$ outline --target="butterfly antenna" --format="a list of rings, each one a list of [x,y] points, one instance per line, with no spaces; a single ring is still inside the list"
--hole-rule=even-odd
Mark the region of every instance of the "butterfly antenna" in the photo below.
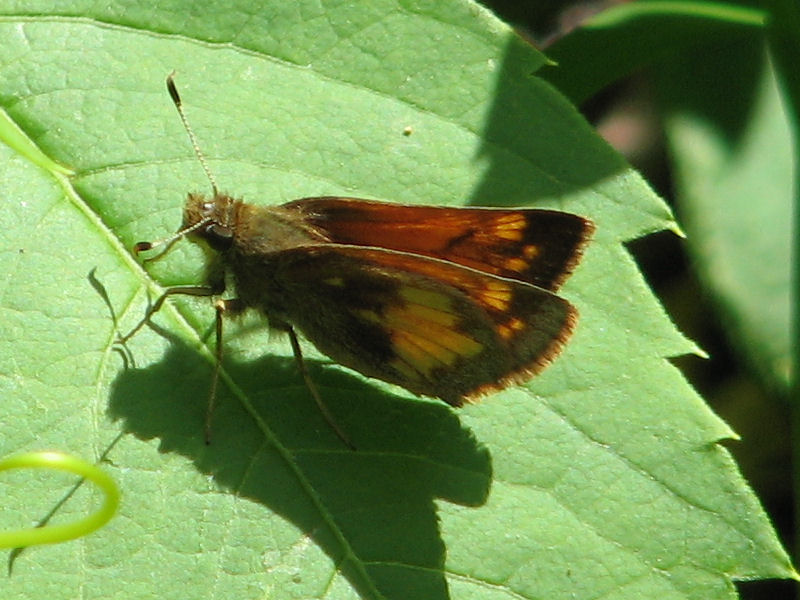
[[[218,188],[215,179],[210,170],[192,129],[188,122],[182,106],[182,102],[174,82],[175,70],[167,76],[166,80],[168,92],[178,112],[184,127],[190,139],[191,144],[196,155],[211,184],[214,197],[218,195]]]
[[[149,262],[157,259],[164,255],[172,246],[176,242],[188,234],[198,229],[211,222],[211,218],[204,218],[193,225],[189,227],[182,229],[175,233],[167,237],[151,242],[146,241],[138,242],[134,245],[133,250],[136,255],[142,252],[151,250],[160,246],[165,245],[166,247],[161,253],[154,257],[145,260]]]
[[[174,82],[175,70],[168,75],[166,82],[168,91],[190,140],[191,144],[196,155],[211,184],[214,197],[218,196],[218,190],[216,182],[209,168],[206,160],[200,148],[195,135],[184,113],[181,99]],[[177,240],[209,223],[211,219],[205,218],[191,226],[183,229],[165,238],[151,242],[146,241],[135,243],[133,250],[135,254],[153,249],[160,246],[167,246],[159,255],[145,260],[150,261],[158,259],[165,254]]]

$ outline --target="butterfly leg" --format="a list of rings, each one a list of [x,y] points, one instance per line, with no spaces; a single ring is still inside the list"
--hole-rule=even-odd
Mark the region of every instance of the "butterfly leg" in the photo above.
[[[174,295],[188,295],[200,297],[205,297],[219,295],[224,291],[224,284],[220,283],[216,285],[202,286],[177,286],[167,289],[146,312],[143,318],[125,335],[118,338],[118,343],[123,345],[147,323],[149,322],[153,315],[159,311],[168,297]],[[215,403],[220,367],[222,359],[222,315],[226,310],[230,312],[242,312],[238,300],[219,300],[215,306],[217,314],[216,319],[216,361],[209,398],[205,424],[205,438],[206,444],[210,444],[210,437],[211,417]]]
[[[323,401],[309,373],[304,360],[298,339],[291,325],[285,323],[281,323],[276,326],[288,333],[294,356],[299,369],[305,383],[325,420],[334,432],[347,447],[351,450],[356,450],[356,448],[338,424],[333,416]]]
[[[208,446],[211,440],[211,431],[212,417],[215,406],[220,371],[223,359],[223,318],[224,314],[235,315],[241,313],[245,308],[239,299],[220,299],[215,304],[216,315],[215,326],[216,349],[215,350],[215,367],[213,373],[207,408],[205,426],[205,441]]]
[[[218,295],[224,291],[224,286],[221,290],[219,286],[175,286],[166,290],[146,312],[143,318],[125,335],[118,338],[117,343],[123,345],[141,329],[145,324],[149,322],[153,315],[159,311],[168,297],[174,295],[188,295],[202,297]]]

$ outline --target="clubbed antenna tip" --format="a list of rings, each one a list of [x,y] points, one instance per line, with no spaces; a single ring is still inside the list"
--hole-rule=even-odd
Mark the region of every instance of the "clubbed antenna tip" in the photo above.
[[[183,109],[181,99],[174,81],[175,71],[171,71],[166,80],[168,92],[178,112],[184,127],[190,139],[191,144],[195,153],[211,184],[214,197],[218,195],[218,190],[216,182],[209,168],[192,129],[188,122]]]

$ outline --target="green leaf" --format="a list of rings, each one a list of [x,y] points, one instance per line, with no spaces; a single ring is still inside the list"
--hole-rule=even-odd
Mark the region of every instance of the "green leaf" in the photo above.
[[[661,90],[667,114],[666,130],[674,158],[679,205],[689,236],[688,245],[704,285],[722,309],[720,315],[739,350],[761,374],[778,388],[788,389],[791,363],[790,284],[792,269],[792,210],[794,193],[793,151],[788,120],[771,65],[764,57],[765,51],[762,38],[753,38],[747,44],[731,41],[730,51],[688,68],[683,60],[661,70]],[[737,73],[736,77],[712,77],[724,69]]]
[[[555,42],[547,51],[556,68],[544,70],[542,76],[553,84],[572,101],[579,104],[618,80],[647,67],[651,68],[663,61],[674,61],[676,54],[685,51],[696,60],[698,53],[704,60],[708,51],[733,39],[746,38],[763,29],[765,14],[756,8],[716,1],[639,0],[614,5],[583,22],[579,28]]]
[[[761,509],[719,441],[735,436],[702,402],[665,358],[697,350],[672,327],[622,243],[646,233],[676,227],[667,209],[634,171],[599,139],[569,103],[531,73],[546,60],[478,6],[464,1],[229,3],[225,8],[187,3],[28,2],[0,2],[0,103],[12,130],[20,130],[44,161],[24,144],[0,147],[2,282],[0,298],[0,392],[3,397],[0,454],[47,447],[97,457],[123,432],[108,457],[123,493],[121,514],[103,530],[77,542],[29,550],[16,559],[5,597],[314,598],[732,598],[734,579],[795,576]],[[577,332],[561,357],[538,378],[459,411],[360,376],[316,357],[309,369],[331,411],[359,448],[348,452],[326,425],[296,372],[286,340],[269,340],[256,318],[246,319],[226,335],[225,381],[214,416],[212,445],[203,442],[203,425],[213,357],[204,344],[212,330],[213,308],[201,299],[173,301],[128,344],[135,365],[114,344],[118,331],[130,328],[164,286],[199,281],[204,256],[186,242],[145,271],[131,256],[132,243],[167,236],[178,227],[185,192],[209,189],[162,83],[173,68],[193,127],[221,188],[254,203],[275,203],[310,195],[341,194],[411,203],[540,206],[585,214],[597,222],[597,236],[563,292],[582,312]],[[5,487],[0,527],[14,529],[52,507],[60,495],[28,497],[26,484]],[[63,520],[90,510],[90,493],[62,506]]]

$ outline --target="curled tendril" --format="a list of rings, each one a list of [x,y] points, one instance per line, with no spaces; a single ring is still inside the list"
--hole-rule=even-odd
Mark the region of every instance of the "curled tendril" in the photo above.
[[[104,503],[98,510],[85,518],[71,523],[0,532],[0,548],[19,548],[32,545],[58,543],[87,535],[106,524],[116,512],[119,504],[120,492],[112,478],[96,466],[76,457],[57,452],[32,452],[14,456],[0,460],[0,471],[21,468],[40,468],[60,470],[78,475],[94,483],[105,495]]]

